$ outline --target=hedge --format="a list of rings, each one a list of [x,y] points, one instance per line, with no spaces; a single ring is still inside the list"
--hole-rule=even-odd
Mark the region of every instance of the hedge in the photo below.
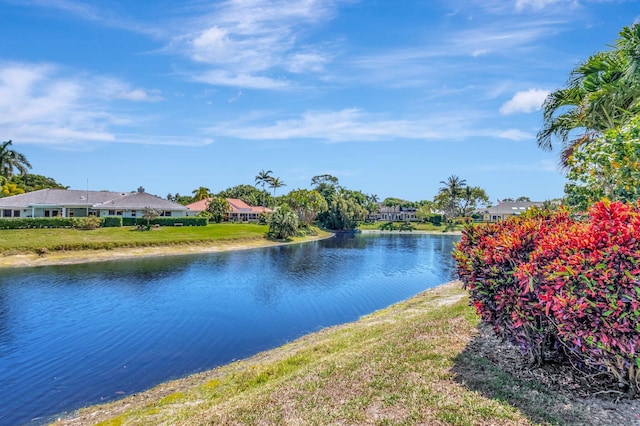
[[[37,228],[56,228],[75,227],[76,218],[52,217],[54,218],[22,218],[0,219],[0,229],[14,229]]]
[[[566,211],[548,212],[537,211],[499,223],[466,228],[454,252],[459,276],[469,291],[471,300],[482,320],[490,324],[501,337],[512,342],[534,363],[553,361],[566,362],[583,371],[602,373],[617,381],[618,385],[634,396],[640,388],[640,206],[604,201],[595,204],[584,218],[571,218]]]
[[[206,226],[209,220],[205,217],[188,216],[190,217],[158,217],[149,221],[149,225],[171,226],[175,226],[176,223],[182,223],[183,226]],[[123,222],[123,226],[147,225],[147,220],[143,218],[122,218]]]
[[[102,227],[122,227],[123,225],[123,218],[120,216],[108,216],[103,218]]]

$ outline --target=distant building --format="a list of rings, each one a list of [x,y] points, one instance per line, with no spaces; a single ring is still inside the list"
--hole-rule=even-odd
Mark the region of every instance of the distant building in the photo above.
[[[251,206],[239,199],[228,198],[226,199],[229,204],[229,211],[225,220],[239,222],[258,222],[260,213],[269,213],[273,212],[270,208],[258,206]],[[194,215],[207,209],[208,204],[211,198],[207,198],[188,205],[186,207],[189,211],[189,215]]]
[[[528,209],[532,207],[540,207],[544,204],[541,202],[502,202],[495,206],[476,210],[475,213],[482,215],[484,221],[502,221],[509,217],[520,215]]]
[[[160,213],[160,216],[171,217],[183,217],[187,215],[188,209],[184,206],[144,192],[144,188],[139,188],[137,192],[121,192],[51,189],[44,189],[8,197],[0,198],[0,217],[5,218],[77,217],[92,216],[104,217],[108,216],[141,217],[145,208],[152,208]]]
[[[367,219],[373,221],[414,221],[418,219],[415,216],[417,208],[413,207],[390,206],[392,207],[385,206],[382,202],[378,202],[378,211],[368,215]]]

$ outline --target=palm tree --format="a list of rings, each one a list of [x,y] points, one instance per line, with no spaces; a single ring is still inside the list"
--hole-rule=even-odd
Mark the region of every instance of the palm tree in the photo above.
[[[537,136],[538,147],[547,150],[552,150],[552,139],[558,139],[562,146],[561,163],[565,168],[575,149],[584,144],[591,142],[607,130],[620,126],[640,112],[640,85],[638,77],[640,73],[640,25],[635,24],[630,27],[624,27],[613,51],[595,53],[575,68],[571,73],[566,87],[557,90],[549,94],[543,105],[543,126]]]
[[[26,175],[28,170],[32,167],[24,155],[14,150],[9,148],[12,144],[11,140],[4,142],[0,146],[0,175],[10,179],[15,175],[14,169],[17,169],[21,175]]]
[[[255,184],[261,186],[263,191],[262,198],[262,205],[264,208],[265,204],[265,200],[264,189],[265,185],[270,183],[273,178],[271,175],[273,172],[270,170],[266,170],[268,171],[261,170],[255,178]]]
[[[439,190],[437,197],[445,211],[446,215],[451,218],[457,215],[459,208],[459,201],[463,194],[464,189],[466,186],[466,180],[462,179],[455,175],[451,175],[446,181],[439,181],[443,185]]]
[[[210,189],[202,186],[192,191],[193,197],[195,202],[202,200],[207,199],[211,197],[211,193]]]
[[[286,186],[286,185],[283,180],[282,180],[278,177],[274,177],[276,178],[271,178],[269,182],[269,187],[274,189],[274,196],[275,198],[276,189],[281,187]]]

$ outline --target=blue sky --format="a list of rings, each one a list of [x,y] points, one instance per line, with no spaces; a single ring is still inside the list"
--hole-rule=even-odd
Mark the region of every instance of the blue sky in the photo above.
[[[0,0],[0,140],[14,140],[14,149],[27,155],[35,173],[49,176],[74,189],[130,191],[142,186],[152,194],[189,193],[201,185],[215,192],[240,184],[252,184],[259,170],[271,170],[288,185],[277,193],[309,187],[312,176],[328,173],[339,178],[341,185],[383,198],[396,197],[414,201],[434,198],[442,181],[454,174],[486,190],[492,200],[525,195],[536,201],[563,196],[564,177],[557,167],[557,153],[539,150],[534,138],[542,123],[541,105],[547,93],[563,86],[572,68],[591,54],[609,48],[624,25],[631,25],[640,15],[637,1],[593,0],[255,0],[215,1],[198,0],[92,1],[66,0]]]

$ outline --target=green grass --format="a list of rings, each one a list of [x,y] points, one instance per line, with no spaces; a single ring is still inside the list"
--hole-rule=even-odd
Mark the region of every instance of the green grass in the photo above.
[[[566,399],[534,384],[522,382],[491,366],[486,359],[466,352],[476,333],[477,318],[458,282],[439,287],[353,323],[321,331],[269,352],[210,371],[172,382],[113,403],[84,409],[73,419],[63,420],[58,424],[156,424],[189,425],[212,424],[273,425],[288,424],[399,425],[404,424],[507,425],[570,424],[582,415],[567,408]]]
[[[427,223],[411,222],[411,225],[415,227],[415,230],[421,231],[438,232],[458,232],[464,230],[464,225],[460,224],[455,224],[449,225],[444,223],[440,226],[436,226],[431,223]],[[357,229],[364,230],[379,230],[381,225],[387,222],[383,221],[378,222],[361,224]],[[394,222],[398,226],[404,222]],[[396,232],[401,232],[399,231],[393,231]],[[404,232],[409,232],[407,231],[401,231]]]
[[[112,249],[120,247],[141,247],[212,243],[230,240],[241,240],[245,241],[263,239],[268,229],[267,225],[224,223],[198,227],[163,227],[147,231],[139,231],[132,227],[110,228],[101,228],[94,230],[60,229],[36,229],[0,230],[0,253],[5,254],[30,253],[43,251],[102,249]]]

